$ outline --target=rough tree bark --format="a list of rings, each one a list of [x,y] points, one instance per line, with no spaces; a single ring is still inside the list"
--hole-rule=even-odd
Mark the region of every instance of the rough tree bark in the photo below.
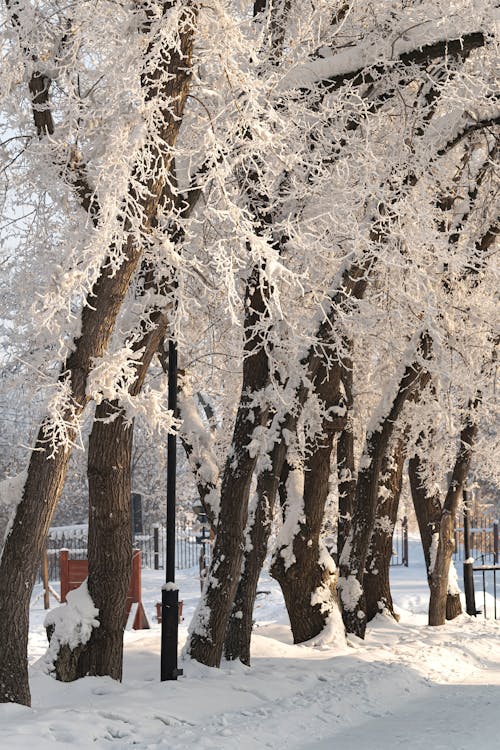
[[[329,599],[332,606],[336,606],[336,579],[320,538],[329,486],[331,459],[335,436],[344,425],[345,420],[329,416],[323,420],[322,435],[312,453],[306,460],[304,481],[303,506],[292,546],[294,562],[289,566],[278,548],[273,557],[271,575],[279,582],[285,601],[290,621],[294,643],[305,642],[317,636],[325,627],[330,611],[326,603]],[[340,375],[339,367],[335,365],[329,368],[323,363],[317,370],[315,381],[315,389],[327,413],[339,402]]]
[[[429,587],[431,582],[430,568],[431,564],[431,550],[435,534],[439,535],[439,531],[442,512],[442,508],[439,489],[431,490],[427,487],[425,479],[425,459],[415,454],[409,461],[408,472],[413,503],[417,519],[425,562]],[[446,605],[446,619],[453,619],[462,613],[460,594],[447,592]]]
[[[224,649],[225,658],[229,660],[239,659],[243,664],[250,665],[250,647],[253,622],[253,613],[259,576],[266,557],[273,517],[274,505],[282,468],[286,452],[286,443],[282,440],[275,445],[271,454],[271,468],[264,471],[258,476],[254,507],[250,509],[245,535],[246,541],[243,557],[242,570],[227,628]]]
[[[78,645],[72,656],[70,647],[66,644],[61,647],[54,665],[57,679],[67,682],[88,675],[108,675],[115,679],[121,679],[122,669],[123,633],[126,615],[125,608],[130,579],[132,554],[130,506],[130,494],[131,486],[130,467],[133,429],[125,424],[123,414],[117,405],[104,400],[96,409],[94,425],[90,436],[88,454],[89,512],[88,556],[89,562],[88,591],[98,611],[99,627],[93,629],[90,640],[85,645]],[[113,417],[111,422],[96,421]]]
[[[423,364],[424,360],[430,357],[431,340],[427,333],[422,333],[418,347],[418,355],[414,362],[407,366],[392,401],[381,418],[376,428],[367,434],[365,449],[361,458],[357,481],[355,509],[349,536],[340,557],[339,588],[345,626],[347,631],[364,638],[367,620],[365,599],[363,587],[365,565],[376,512],[380,472],[389,441],[394,433],[396,421],[401,412],[406,401],[417,388],[421,388],[430,377]]]
[[[401,437],[396,439],[395,443],[383,460],[381,471],[379,493],[375,520],[365,567],[365,571],[363,584],[365,596],[367,621],[372,620],[379,612],[388,612],[395,620],[399,619],[395,613],[391,594],[389,574],[393,545],[393,537],[402,485],[404,459],[404,439]]]
[[[439,538],[434,565],[430,574],[429,625],[434,626],[444,625],[446,620],[447,598],[450,566],[454,549],[454,520],[469,470],[478,427],[473,415],[480,398],[478,395],[474,403],[470,403],[465,423],[460,435],[460,445],[451,480],[443,506],[439,528]]]
[[[52,458],[47,443],[47,430],[50,422],[48,417],[41,425],[31,457],[21,500],[16,510],[12,527],[6,540],[0,564],[0,630],[2,634],[0,641],[0,701],[30,704],[26,654],[29,622],[29,603],[43,546],[63,485],[71,452],[69,445],[60,447]],[[93,361],[104,353],[110,338],[114,323],[140,256],[139,250],[130,241],[127,259],[112,277],[109,270],[103,270],[82,313],[82,334],[75,342],[73,351],[62,367],[60,382],[68,385],[73,407],[63,415],[68,424],[68,438],[73,441],[76,436],[77,422],[89,400],[85,390],[87,377],[93,366]]]
[[[267,425],[268,409],[260,404],[257,395],[263,392],[269,378],[269,366],[268,357],[264,346],[266,321],[268,317],[267,298],[268,290],[260,268],[254,266],[247,283],[244,299],[248,301],[245,311],[243,376],[241,393],[232,440],[222,478],[219,518],[210,567],[198,609],[194,617],[187,651],[192,658],[208,666],[219,666],[222,656],[226,631],[240,575],[243,548],[242,544],[248,509],[251,481],[258,455],[248,450],[256,427]]]
[[[103,355],[107,348],[119,310],[127,292],[131,278],[139,263],[142,249],[130,235],[124,248],[124,259],[120,268],[114,272],[106,260],[82,311],[80,336],[75,341],[71,353],[62,366],[59,383],[67,389],[69,406],[62,415],[67,425],[68,442],[52,455],[48,444],[49,416],[42,423],[30,460],[21,500],[17,507],[10,532],[6,540],[0,564],[0,693],[0,702],[16,702],[29,705],[30,701],[26,655],[29,623],[29,603],[43,546],[63,485],[71,452],[69,444],[75,439],[80,418],[89,400],[86,390],[87,378],[96,359]],[[175,143],[190,85],[189,63],[192,47],[196,8],[187,6],[183,21],[185,47],[174,52],[170,61],[175,76],[168,77],[165,86],[160,85],[161,68],[142,78],[148,100],[160,95],[168,104],[163,113],[162,138],[167,146],[161,157],[163,166],[167,169],[171,158],[171,146]],[[144,215],[150,219],[155,215],[163,190],[164,180],[153,177],[145,180],[147,197],[140,199]],[[87,200],[92,191],[86,191]],[[93,215],[94,224],[99,220]],[[166,3],[165,12],[171,3]]]

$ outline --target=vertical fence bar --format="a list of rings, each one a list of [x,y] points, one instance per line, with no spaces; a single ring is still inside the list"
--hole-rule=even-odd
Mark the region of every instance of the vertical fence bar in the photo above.
[[[499,520],[495,520],[493,523],[493,545],[494,563],[496,566],[499,562]]]
[[[494,587],[493,585],[494,606],[494,615],[495,621],[497,618],[497,592],[496,575],[496,571],[494,568],[493,573],[493,579]]]
[[[483,599],[484,615],[485,619],[487,617],[486,600],[486,587],[485,572],[483,569],[482,573],[483,593]]]

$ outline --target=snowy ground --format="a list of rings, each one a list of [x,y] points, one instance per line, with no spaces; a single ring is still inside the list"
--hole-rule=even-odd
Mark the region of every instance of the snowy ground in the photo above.
[[[241,750],[258,748],[318,750],[351,748],[377,750],[388,747],[497,750],[500,746],[500,623],[464,616],[440,629],[426,627],[427,594],[424,568],[418,557],[416,543],[411,543],[411,567],[392,569],[394,595],[402,618],[399,624],[381,616],[370,626],[365,643],[353,638],[345,648],[294,646],[291,642],[285,611],[277,585],[265,576],[259,589],[270,592],[258,596],[252,668],[232,663],[217,671],[183,660],[184,676],[176,682],[159,683],[159,626],[155,624],[154,608],[161,586],[161,572],[143,571],[143,597],[152,625],[151,631],[126,632],[125,680],[120,685],[107,678],[88,678],[72,684],[60,684],[42,672],[40,659],[46,648],[41,599],[33,603],[29,650],[33,709],[12,705],[0,705],[0,749],[9,750],[76,748],[200,749]],[[182,642],[198,596],[198,582],[186,573],[178,577],[186,618],[179,631]]]

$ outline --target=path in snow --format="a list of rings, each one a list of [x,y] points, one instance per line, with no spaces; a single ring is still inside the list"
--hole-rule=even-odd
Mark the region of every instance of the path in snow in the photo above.
[[[216,671],[185,660],[185,676],[174,683],[159,683],[159,625],[153,624],[151,631],[127,632],[124,682],[120,685],[107,678],[87,678],[71,684],[58,683],[43,673],[39,659],[46,647],[41,601],[33,607],[30,639],[32,710],[13,705],[0,705],[0,749],[5,750],[81,750],[108,748],[146,750],[251,750],[265,748],[276,750],[386,749],[388,745],[415,750],[431,748],[497,750],[500,746],[500,623],[465,617],[440,629],[425,626],[427,595],[424,569],[413,550],[412,567],[392,570],[394,595],[401,611],[401,624],[381,616],[370,626],[365,643],[353,638],[348,646],[315,648],[292,645],[282,597],[276,584],[265,576],[261,588],[271,593],[259,597],[255,613],[257,621],[252,647],[252,669],[234,663]],[[187,618],[180,630],[182,638],[200,592],[198,582],[191,576],[178,577]],[[161,584],[161,572],[144,571],[143,584],[146,608],[152,619]]]

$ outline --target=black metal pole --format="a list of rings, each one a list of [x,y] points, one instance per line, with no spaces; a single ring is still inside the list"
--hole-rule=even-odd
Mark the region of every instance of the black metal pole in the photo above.
[[[464,554],[463,573],[465,597],[466,599],[466,610],[468,615],[476,616],[477,612],[475,602],[474,572],[473,567],[474,562],[470,557],[470,532],[469,511],[467,494],[466,490],[463,490],[463,500],[464,504],[463,515]]]
[[[162,591],[161,663],[161,681],[175,680],[183,673],[177,666],[178,632],[179,609],[178,590],[175,584],[175,521],[176,499],[176,434],[169,434],[167,440],[167,507],[166,530],[166,579]],[[168,407],[177,415],[177,348],[174,340],[170,338],[169,345],[168,374]]]
[[[463,514],[464,525],[463,523],[464,547],[464,556],[466,560],[470,558],[470,527],[469,512],[467,492],[466,490],[463,490],[463,501],[464,505]]]

